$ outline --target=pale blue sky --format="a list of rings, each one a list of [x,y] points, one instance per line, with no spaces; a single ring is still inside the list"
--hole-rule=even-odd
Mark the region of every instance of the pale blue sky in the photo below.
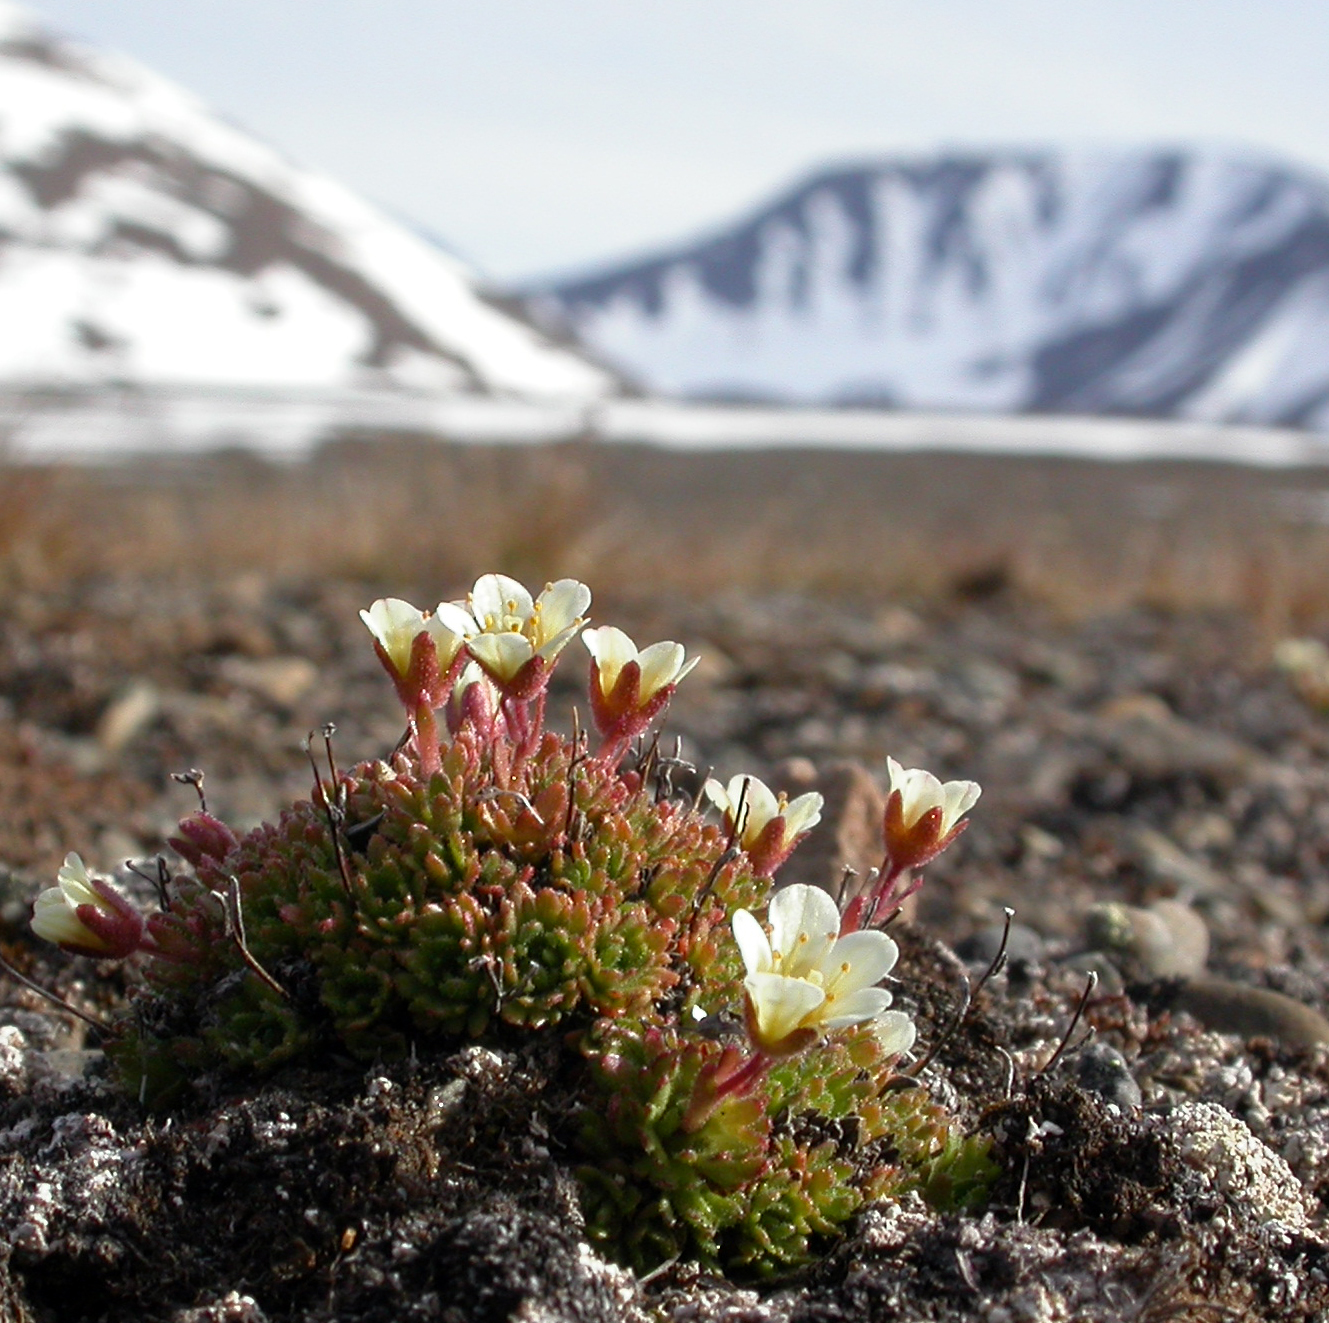
[[[944,145],[1222,141],[1266,149],[1329,172],[1329,0],[584,0],[46,0],[34,8],[56,27],[133,56],[189,87],[221,112],[306,163],[323,169],[445,240],[495,279],[568,268],[671,241],[725,220],[822,161]]]

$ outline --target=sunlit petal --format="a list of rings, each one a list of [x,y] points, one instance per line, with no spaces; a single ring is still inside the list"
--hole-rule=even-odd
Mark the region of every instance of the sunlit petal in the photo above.
[[[793,800],[784,809],[783,815],[788,836],[792,837],[804,834],[819,822],[825,798],[818,792],[806,792]]]
[[[875,1019],[873,1029],[883,1049],[888,1055],[895,1056],[903,1055],[911,1050],[916,1039],[916,1026],[905,1012],[888,1010],[879,1014]]]
[[[740,909],[735,912],[732,921],[733,933],[748,974],[771,972],[773,967],[772,951],[764,929],[754,916],[746,910]]]
[[[424,613],[403,599],[389,598],[376,600],[367,611],[361,610],[360,617],[386,654],[399,675],[404,675],[409,668],[412,646],[415,638],[426,629]]]
[[[641,651],[637,658],[641,670],[640,701],[644,702],[651,698],[662,688],[680,678],[684,663],[685,650],[682,645],[671,641],[661,641],[653,644]]]
[[[471,606],[475,619],[482,630],[497,632],[521,629],[533,616],[534,604],[530,594],[524,586],[514,579],[500,574],[486,574],[477,580],[471,592]]]
[[[893,969],[898,959],[898,948],[890,936],[875,930],[865,929],[840,938],[822,962],[825,983],[828,989],[842,996],[860,988],[866,988],[877,983]]]
[[[828,1030],[845,1028],[876,1018],[890,1006],[892,998],[888,990],[868,987],[859,989],[841,998],[828,993],[826,1014],[821,1023]]]
[[[534,655],[529,641],[520,633],[507,632],[503,633],[483,633],[468,641],[467,647],[473,657],[481,663],[490,674],[502,683],[510,682]]]
[[[825,1001],[824,990],[809,982],[772,973],[757,973],[747,976],[745,983],[755,1013],[760,1034],[768,1041],[775,1042],[787,1037],[803,1026]]]
[[[975,781],[948,781],[943,788],[944,796],[944,806],[941,833],[945,834],[974,806],[981,794],[981,788]]]
[[[583,619],[591,603],[591,591],[586,585],[574,579],[565,578],[547,586],[538,599],[538,638],[534,641],[538,649],[547,640],[572,628]]]
[[[771,942],[773,953],[780,955],[775,967],[788,977],[803,978],[813,970],[818,970],[836,942],[840,924],[838,909],[829,894],[819,888],[802,884],[796,884],[777,892],[772,898],[768,912],[772,930]]]

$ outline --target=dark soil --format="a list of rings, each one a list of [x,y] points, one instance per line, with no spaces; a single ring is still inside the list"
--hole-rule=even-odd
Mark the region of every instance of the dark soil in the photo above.
[[[677,637],[707,657],[680,692],[669,726],[699,769],[815,779],[849,758],[883,781],[886,756],[985,786],[969,832],[930,869],[913,926],[901,927],[898,1001],[917,1015],[923,1051],[955,1022],[965,979],[982,975],[1008,904],[1018,911],[1009,967],[986,984],[923,1075],[935,1097],[993,1136],[1001,1171],[986,1211],[940,1217],[915,1200],[869,1208],[819,1263],[781,1282],[724,1282],[680,1261],[642,1282],[600,1259],[581,1239],[569,1120],[573,1099],[560,1042],[448,1047],[370,1070],[343,1061],[263,1080],[206,1078],[174,1115],[148,1117],[103,1076],[95,1034],[10,978],[0,985],[0,1317],[29,1320],[611,1320],[1129,1320],[1329,1317],[1329,945],[1329,724],[1269,662],[1267,641],[1236,619],[1137,612],[1068,625],[1008,598],[997,582],[919,615],[896,606],[773,598],[595,607],[642,638]],[[244,828],[309,788],[301,740],[332,719],[342,762],[384,754],[400,735],[398,713],[355,614],[375,593],[355,585],[285,586],[249,580],[189,587],[104,582],[12,602],[0,625],[0,865],[4,957],[95,1016],[115,1008],[126,974],[45,948],[26,929],[27,906],[69,849],[104,869],[154,854],[195,793],[168,774],[201,766],[211,809]],[[1178,898],[1203,920],[1209,956],[1179,929],[1172,944],[1086,936],[1086,912],[1099,901],[1144,907]],[[555,703],[564,721],[583,677],[570,652]]]

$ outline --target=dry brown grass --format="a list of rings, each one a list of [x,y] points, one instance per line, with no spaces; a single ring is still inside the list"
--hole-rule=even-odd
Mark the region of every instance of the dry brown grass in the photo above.
[[[701,596],[736,590],[820,592],[878,601],[888,597],[923,600],[1008,587],[1075,617],[1139,603],[1165,608],[1238,610],[1254,616],[1270,635],[1329,624],[1329,472],[1259,470],[1181,463],[1116,464],[1029,458],[787,451],[691,454],[578,442],[536,449],[363,437],[329,446],[307,463],[281,467],[247,455],[144,461],[108,468],[13,468],[0,470],[0,590],[47,589],[90,575],[225,577],[254,571],[284,580],[334,575],[398,589],[452,587],[494,567],[534,580],[569,572],[593,581],[601,594],[626,600],[663,590]]]

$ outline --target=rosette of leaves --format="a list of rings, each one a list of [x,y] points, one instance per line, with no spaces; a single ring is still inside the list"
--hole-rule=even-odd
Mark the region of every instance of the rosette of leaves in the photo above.
[[[693,1256],[708,1266],[765,1276],[807,1262],[865,1203],[918,1190],[931,1205],[947,1212],[982,1200],[995,1174],[988,1137],[964,1135],[948,1112],[930,1100],[925,1089],[901,1080],[869,1025],[836,1033],[801,1054],[778,1063],[751,1087],[710,1106],[717,1082],[738,1064],[739,1048],[670,1029],[604,1023],[583,1041],[594,1086],[579,1137],[587,1162],[579,1171],[589,1236],[614,1256],[641,1272],[677,1256]]]
[[[178,1083],[208,1066],[267,1068],[330,1050],[372,1059],[436,1037],[588,1026],[602,1018],[644,1022],[739,1000],[744,970],[726,926],[735,907],[758,904],[770,882],[754,877],[744,856],[687,804],[658,797],[637,771],[611,768],[548,732],[530,755],[515,760],[465,727],[442,754],[440,770],[426,778],[405,758],[361,765],[241,839],[186,822],[179,845],[195,868],[168,883],[166,908],[148,922],[156,949],[114,1055],[131,1089],[163,1100]]]

